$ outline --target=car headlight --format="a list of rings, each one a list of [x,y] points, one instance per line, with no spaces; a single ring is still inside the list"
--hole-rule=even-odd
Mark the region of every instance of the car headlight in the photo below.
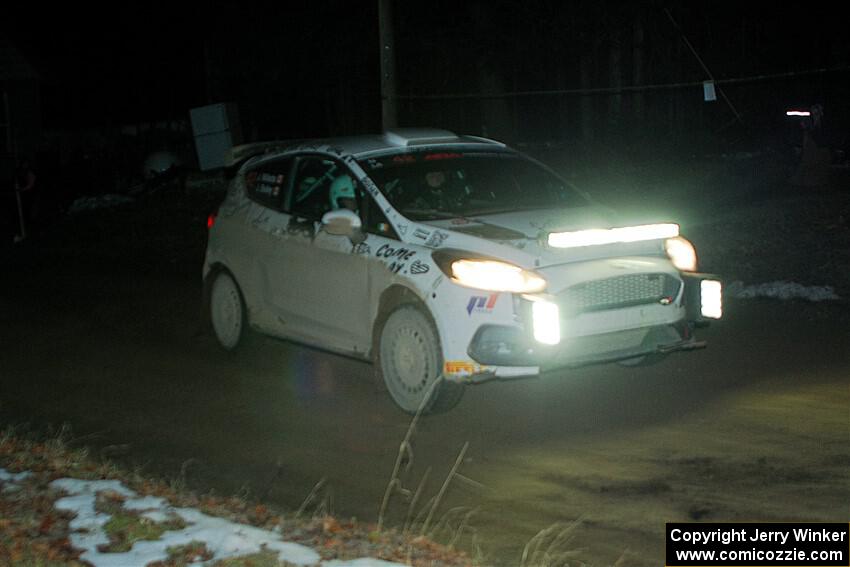
[[[680,236],[665,240],[665,251],[673,264],[678,270],[692,272],[697,270],[697,256],[695,248],[688,240]]]
[[[449,255],[442,251],[433,253],[434,259],[443,272],[455,282],[463,286],[487,291],[519,293],[535,293],[543,291],[547,284],[546,280],[533,272],[505,262],[489,259],[463,258],[453,254]]]

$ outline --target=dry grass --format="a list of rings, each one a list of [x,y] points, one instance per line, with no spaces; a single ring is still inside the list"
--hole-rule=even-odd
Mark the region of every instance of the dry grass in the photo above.
[[[578,560],[580,551],[572,547],[574,533],[583,520],[579,519],[567,524],[558,523],[553,524],[546,528],[541,530],[529,540],[523,550],[520,567],[565,567],[579,565],[585,565]]]
[[[439,382],[435,381],[430,388],[418,410],[411,420],[404,437],[400,444],[392,472],[380,506],[376,532],[381,533],[385,528],[387,514],[393,496],[397,495],[407,502],[405,518],[401,530],[403,536],[417,535],[413,541],[422,541],[427,540],[444,541],[449,549],[455,549],[462,537],[466,535],[470,536],[469,547],[474,551],[470,562],[475,565],[482,564],[484,555],[477,541],[477,531],[470,524],[472,517],[478,512],[478,508],[458,507],[452,508],[437,517],[437,513],[453,480],[461,478],[475,485],[482,485],[463,476],[458,472],[469,448],[469,442],[465,442],[459,451],[454,463],[437,493],[420,505],[421,499],[426,489],[432,470],[431,466],[427,468],[417,483],[415,490],[411,490],[402,479],[409,475],[415,461],[415,455],[412,443],[423,409]]]
[[[199,495],[185,489],[187,472],[194,461],[186,461],[178,478],[166,481],[145,477],[140,470],[128,471],[92,457],[86,449],[75,449],[69,445],[76,442],[67,426],[39,438],[25,435],[24,427],[0,429],[0,466],[12,472],[31,471],[31,478],[16,483],[18,489],[12,492],[0,492],[0,565],[79,565],[79,551],[72,548],[68,542],[70,515],[56,512],[54,504],[62,493],[49,488],[50,481],[63,477],[91,480],[117,479],[141,496],[161,497],[178,507],[192,507],[210,515],[268,530],[282,530],[287,540],[312,547],[326,560],[371,557],[422,567],[470,565],[468,558],[426,538],[418,538],[392,529],[377,534],[373,527],[352,521],[341,521],[327,514],[333,509],[333,493],[325,482],[318,482],[296,513],[281,514],[260,503],[248,501],[248,491],[239,496]],[[141,519],[133,513],[113,514],[108,530],[112,540],[109,550],[129,549],[135,541],[155,539],[163,531],[180,528],[168,523],[161,525]],[[204,546],[184,546],[173,550],[168,560],[159,563],[158,567],[180,566],[211,558]],[[284,565],[262,554],[212,564],[219,565]],[[110,507],[110,502],[102,501],[99,505]]]

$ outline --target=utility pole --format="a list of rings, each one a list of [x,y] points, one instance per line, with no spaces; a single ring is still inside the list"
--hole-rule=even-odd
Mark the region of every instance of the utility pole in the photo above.
[[[205,38],[203,42],[204,72],[206,105],[213,104],[215,99],[214,95],[213,78],[213,68],[210,45],[209,40]]]
[[[378,0],[379,14],[381,81],[382,117],[382,128],[386,130],[397,126],[397,111],[394,40],[392,12],[392,0]]]

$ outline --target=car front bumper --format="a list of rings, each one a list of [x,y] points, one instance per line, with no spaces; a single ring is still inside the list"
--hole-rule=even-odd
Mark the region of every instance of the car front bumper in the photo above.
[[[703,348],[707,344],[694,338],[694,329],[708,324],[711,318],[718,318],[723,313],[719,280],[712,274],[681,274],[683,285],[679,296],[668,303],[647,304],[571,316],[562,314],[557,320],[557,344],[544,344],[538,338],[552,336],[551,330],[540,334],[532,305],[538,301],[554,301],[549,297],[513,296],[514,313],[510,320],[492,320],[480,324],[466,344],[466,356],[462,360],[446,358],[445,377],[451,380],[475,382],[532,376],[548,370],[621,360],[657,353],[666,353]],[[543,324],[552,325],[551,319]]]

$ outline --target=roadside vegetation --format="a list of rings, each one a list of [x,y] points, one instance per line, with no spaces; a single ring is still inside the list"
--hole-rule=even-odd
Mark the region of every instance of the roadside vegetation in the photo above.
[[[66,428],[44,439],[37,439],[8,427],[0,435],[0,468],[14,476],[15,481],[0,476],[0,565],[77,566],[88,565],[80,559],[81,551],[70,544],[72,514],[57,509],[54,504],[64,494],[49,484],[56,479],[67,478],[86,480],[116,479],[141,496],[165,498],[171,506],[196,509],[205,514],[282,534],[283,539],[311,547],[325,560],[336,559],[343,560],[370,557],[416,566],[468,566],[474,562],[464,554],[419,535],[359,523],[321,514],[308,514],[308,505],[297,514],[286,514],[260,503],[233,496],[200,495],[181,487],[181,482],[169,482],[145,476],[141,471],[127,471],[109,462],[92,458],[85,449],[75,448]],[[95,505],[96,511],[112,516],[103,527],[109,538],[109,543],[99,547],[100,552],[124,552],[139,542],[156,540],[169,530],[179,530],[186,524],[177,517],[158,522],[123,508],[121,494],[105,491],[99,493]],[[155,563],[156,567],[175,567],[213,559],[212,554],[201,541],[169,548],[169,560]],[[211,564],[222,567],[279,565],[273,552],[262,552],[241,557],[224,559]]]

